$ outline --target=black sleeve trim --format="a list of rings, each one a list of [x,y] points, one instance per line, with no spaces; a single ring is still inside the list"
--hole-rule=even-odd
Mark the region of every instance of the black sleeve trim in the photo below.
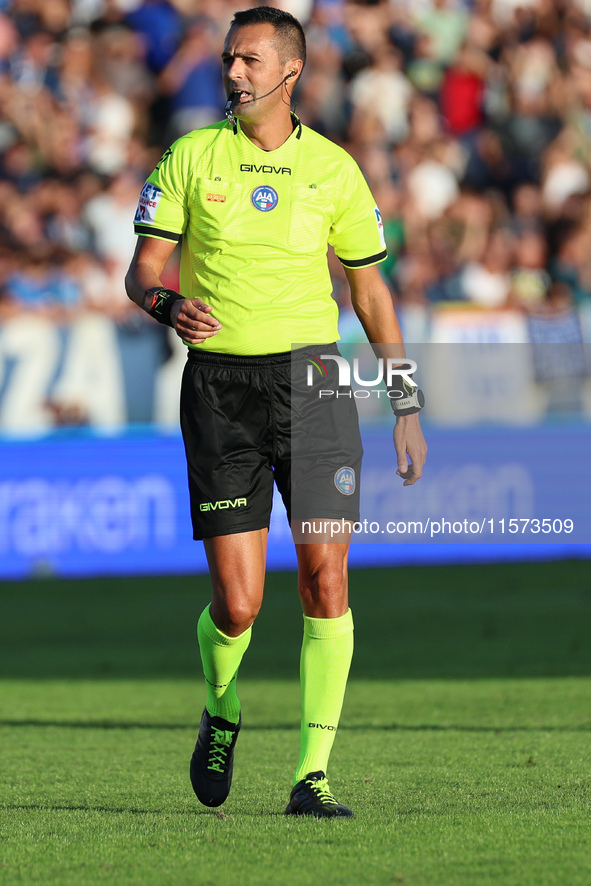
[[[139,235],[146,235],[161,238],[175,242],[179,242],[182,235],[156,228],[150,225],[136,224],[135,223],[134,228],[135,233]]]
[[[384,260],[387,256],[387,249],[382,252],[369,257],[357,260],[345,260],[338,256],[337,256],[343,265],[350,268],[357,268],[371,265]]]

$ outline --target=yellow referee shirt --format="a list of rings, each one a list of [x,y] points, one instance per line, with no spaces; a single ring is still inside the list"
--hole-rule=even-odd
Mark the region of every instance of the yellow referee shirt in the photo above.
[[[186,134],[169,148],[143,187],[135,219],[136,234],[174,241],[182,240],[180,290],[185,297],[199,297],[213,308],[213,313],[223,330],[196,348],[218,352],[251,355],[289,351],[293,342],[324,343],[338,340],[337,306],[331,296],[332,288],[327,262],[327,244],[331,244],[345,267],[366,267],[387,258],[381,216],[365,180],[353,159],[345,151],[294,119],[294,130],[282,147],[268,153],[255,146],[237,126],[235,130],[225,121]]]

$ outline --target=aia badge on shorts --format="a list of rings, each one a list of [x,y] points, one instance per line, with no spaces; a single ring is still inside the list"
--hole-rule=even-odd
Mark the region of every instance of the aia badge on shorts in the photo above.
[[[354,469],[347,467],[342,467],[335,473],[334,482],[337,489],[344,495],[350,495],[354,493],[356,488],[355,473]]]
[[[278,195],[275,189],[269,186],[260,186],[255,188],[251,195],[251,202],[255,208],[262,212],[268,212],[272,210],[277,206],[279,199]]]

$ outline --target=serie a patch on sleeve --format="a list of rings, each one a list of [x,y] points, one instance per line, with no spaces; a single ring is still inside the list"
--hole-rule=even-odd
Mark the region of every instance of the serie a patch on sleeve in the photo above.
[[[384,232],[384,227],[382,218],[381,213],[377,205],[374,208],[375,215],[381,244],[383,248],[386,248],[386,244]]]
[[[162,190],[150,182],[146,181],[141,192],[134,220],[135,224],[146,224],[153,225],[155,221],[156,212],[163,193]]]

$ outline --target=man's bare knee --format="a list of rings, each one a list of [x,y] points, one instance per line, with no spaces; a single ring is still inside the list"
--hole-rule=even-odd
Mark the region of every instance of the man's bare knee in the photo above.
[[[211,576],[213,596],[210,610],[212,619],[221,632],[234,637],[248,629],[257,617],[262,602],[265,576],[265,564],[267,529],[206,539],[205,544]]]
[[[346,563],[346,559],[335,555],[336,551],[330,557],[314,559],[304,556],[300,557],[299,584],[299,591],[305,614],[314,617],[324,618],[339,617],[347,611],[348,605],[348,587]]]
[[[344,581],[343,570],[338,564],[329,563],[331,564],[323,564],[309,573],[301,574],[299,580],[300,588],[306,588],[316,596],[320,597],[335,590],[342,589]]]
[[[225,598],[214,595],[210,610],[211,616],[215,624],[221,631],[229,636],[237,636],[249,628],[254,622],[260,610],[260,602],[246,599],[231,601]]]

